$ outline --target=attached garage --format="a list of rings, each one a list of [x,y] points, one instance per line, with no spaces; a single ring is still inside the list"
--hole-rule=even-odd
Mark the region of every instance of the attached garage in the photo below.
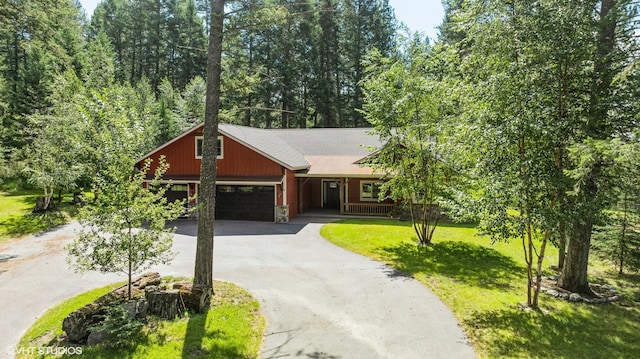
[[[218,185],[216,188],[216,219],[242,220],[265,221],[274,221],[275,201],[275,186],[246,185]]]
[[[165,193],[165,197],[167,198],[168,202],[173,202],[178,201],[185,200],[185,203],[188,203],[189,192],[189,188],[187,184],[171,184]]]

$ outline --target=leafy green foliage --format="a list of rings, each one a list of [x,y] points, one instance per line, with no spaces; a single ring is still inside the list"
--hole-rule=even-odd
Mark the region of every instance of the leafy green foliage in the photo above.
[[[133,338],[139,337],[139,335],[145,324],[139,319],[132,315],[121,303],[117,303],[106,308],[105,318],[98,326],[90,329],[108,333],[107,347],[114,348],[125,347],[131,343]]]
[[[592,247],[596,255],[613,263],[618,269],[619,274],[623,274],[624,270],[640,270],[640,212],[638,192],[640,188],[640,184],[637,179],[640,173],[640,145],[636,134],[632,134],[624,141],[618,140],[606,142],[608,146],[600,149],[601,156],[613,163],[605,177],[608,186],[613,188],[611,195],[610,208],[600,219],[601,225],[597,225],[594,229]],[[593,160],[593,155],[582,155]]]
[[[640,224],[640,220],[636,214],[630,214],[628,210],[623,209],[621,213],[616,213],[611,215],[607,225],[603,226],[597,226],[593,234],[594,240],[592,244],[592,248],[597,256],[609,261],[617,267],[620,274],[623,274],[625,269],[635,271],[640,271],[640,231],[638,228]]]
[[[456,187],[460,187],[461,182],[456,178],[456,174],[446,150],[441,144],[448,141],[445,135],[441,84],[434,74],[435,64],[424,44],[413,42],[407,42],[404,49],[405,57],[397,60],[385,58],[378,52],[373,51],[367,62],[367,78],[363,85],[365,102],[363,112],[384,144],[367,162],[384,173],[388,179],[382,186],[382,192],[388,193],[387,197],[404,203],[408,208],[420,244],[429,245],[438,222],[442,216],[441,207],[454,200]]]
[[[43,210],[48,210],[54,191],[73,191],[77,189],[79,180],[82,176],[85,169],[83,163],[77,160],[82,154],[81,134],[85,132],[84,123],[74,105],[78,102],[77,94],[83,87],[73,72],[69,71],[57,77],[53,85],[56,90],[49,98],[53,105],[49,115],[39,114],[29,116],[28,132],[30,141],[29,145],[22,150],[21,155],[25,161],[23,171],[27,176],[28,182],[43,190],[44,200]]]
[[[79,231],[78,236],[67,248],[69,252],[69,263],[77,270],[82,271],[93,270],[103,272],[121,272],[127,274],[129,282],[129,296],[131,296],[131,285],[132,275],[155,264],[168,263],[173,257],[171,250],[173,229],[165,229],[165,222],[174,219],[186,211],[182,202],[167,203],[164,187],[145,188],[144,183],[151,162],[147,162],[141,170],[132,174],[128,167],[117,167],[119,163],[109,164],[108,169],[111,173],[110,177],[96,182],[98,198],[93,205],[82,208],[79,214],[79,221],[83,228]],[[152,183],[157,185],[162,175],[169,166],[161,160]]]
[[[126,272],[131,285],[132,274],[157,263],[167,263],[171,257],[171,230],[165,228],[166,220],[175,219],[185,211],[182,202],[168,203],[164,195],[165,188],[157,185],[169,165],[163,160],[158,164],[149,184],[145,184],[151,163],[145,163],[142,169],[134,169],[136,159],[144,149],[145,122],[147,103],[143,95],[135,97],[131,88],[114,86],[101,93],[93,92],[91,101],[85,101],[80,111],[90,124],[88,134],[90,141],[84,142],[87,164],[95,175],[91,180],[96,197],[93,204],[82,209],[79,215],[79,221],[83,227],[77,239],[69,245],[69,261],[78,271],[95,270],[103,272]],[[131,103],[128,98],[138,98]]]
[[[587,273],[589,245],[593,225],[615,197],[610,175],[612,164],[606,152],[613,138],[626,135],[634,125],[629,89],[637,86],[636,75],[619,76],[624,68],[630,68],[631,51],[637,47],[637,41],[629,37],[631,25],[630,19],[637,6],[626,1],[605,0],[592,2],[558,1],[481,1],[449,2],[444,46],[449,49],[450,59],[465,71],[452,72],[467,85],[463,87],[466,96],[457,125],[459,138],[467,140],[468,157],[475,159],[474,176],[482,189],[476,193],[484,231],[497,240],[520,237],[525,239],[525,257],[532,267],[537,257],[537,275],[546,240],[556,237],[564,252],[564,232],[571,236],[565,261],[559,283],[563,288],[578,292],[589,292]]]

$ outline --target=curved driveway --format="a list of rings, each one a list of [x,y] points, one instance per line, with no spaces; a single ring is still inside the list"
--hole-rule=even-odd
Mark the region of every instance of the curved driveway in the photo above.
[[[297,221],[287,224],[281,224],[233,221],[218,221],[216,225],[214,272],[216,279],[231,281],[249,290],[259,299],[267,322],[266,335],[261,357],[266,358],[316,358],[320,359],[397,358],[475,358],[474,353],[453,316],[437,297],[415,280],[397,275],[387,266],[334,246],[319,236],[322,223]],[[5,348],[14,346],[33,321],[49,307],[68,297],[89,289],[123,279],[114,275],[102,275],[97,273],[77,274],[67,268],[63,247],[73,236],[75,224],[71,224],[54,231],[13,243],[0,250],[0,357],[5,357]],[[179,253],[171,265],[152,268],[164,275],[193,275],[196,222],[180,221],[173,248]]]

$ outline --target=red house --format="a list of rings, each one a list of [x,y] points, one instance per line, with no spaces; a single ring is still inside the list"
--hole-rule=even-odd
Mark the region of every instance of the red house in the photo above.
[[[369,130],[361,128],[291,129],[262,129],[226,124],[219,124],[216,194],[216,218],[285,222],[301,213],[316,210],[334,211],[341,214],[368,215],[387,215],[395,205],[390,201],[378,202],[381,174],[376,174],[371,168],[361,166],[360,161],[372,153],[370,148],[377,148],[381,145],[378,137],[368,134]],[[170,166],[163,178],[172,183],[167,195],[170,200],[189,199],[191,205],[195,205],[200,179],[202,136],[203,124],[193,128],[142,157],[137,161],[140,166],[148,157],[153,159],[151,172],[163,154]]]

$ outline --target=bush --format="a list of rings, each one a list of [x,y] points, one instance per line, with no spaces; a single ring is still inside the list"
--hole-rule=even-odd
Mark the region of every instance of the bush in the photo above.
[[[116,348],[126,347],[127,345],[131,343],[131,339],[138,336],[144,326],[144,322],[136,316],[137,315],[126,307],[126,304],[121,303],[110,306],[106,309],[106,314],[104,320],[101,324],[92,328],[92,331],[106,333],[108,337],[106,344],[107,347]],[[134,301],[129,303],[136,303]]]

